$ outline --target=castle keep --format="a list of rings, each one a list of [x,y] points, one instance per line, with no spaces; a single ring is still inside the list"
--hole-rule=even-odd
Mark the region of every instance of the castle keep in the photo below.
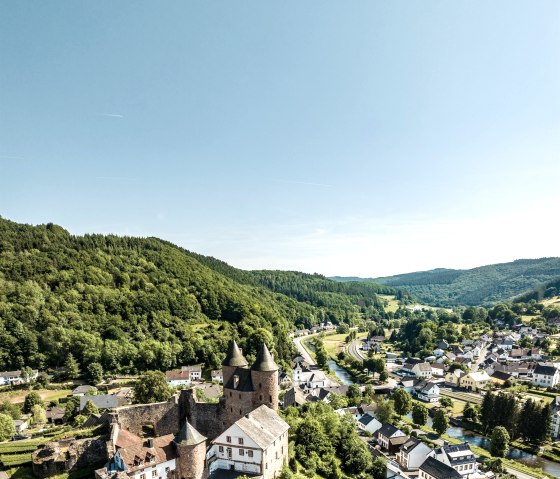
[[[182,390],[167,402],[153,404],[118,407],[111,416],[111,431],[107,447],[108,462],[105,467],[96,471],[96,479],[123,479],[127,478],[146,479],[205,479],[209,477],[219,478],[223,469],[240,473],[249,473],[266,479],[276,477],[287,457],[287,425],[278,414],[278,368],[268,348],[263,344],[254,363],[250,366],[234,340],[229,345],[227,355],[222,365],[223,369],[224,392],[218,403],[202,403],[197,401],[193,390]],[[269,442],[263,443],[262,438],[252,438],[252,428],[243,427],[244,421],[250,424],[261,422],[259,436],[268,429]],[[143,437],[142,431],[152,429],[154,437]],[[222,441],[229,440],[226,447],[217,443],[219,435]],[[267,456],[266,450],[275,447],[275,454]],[[267,462],[266,457],[276,457],[272,462]]]

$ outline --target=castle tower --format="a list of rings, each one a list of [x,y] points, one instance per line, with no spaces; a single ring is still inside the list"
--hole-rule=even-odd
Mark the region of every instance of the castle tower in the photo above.
[[[251,369],[251,377],[254,391],[253,396],[253,408],[256,408],[264,404],[276,411],[278,410],[278,397],[279,393],[278,380],[278,367],[274,361],[273,357],[264,342]]]
[[[206,437],[203,436],[185,419],[182,427],[174,442],[177,450],[177,479],[205,479],[208,475],[206,467]]]
[[[248,363],[244,357],[235,340],[233,340],[229,343],[227,355],[225,359],[222,364],[223,384],[226,385],[232,376],[235,371],[238,367],[244,368],[248,368]]]

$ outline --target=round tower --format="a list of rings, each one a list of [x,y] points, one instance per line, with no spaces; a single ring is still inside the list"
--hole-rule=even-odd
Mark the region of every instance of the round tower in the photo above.
[[[278,396],[279,392],[278,381],[278,367],[274,361],[273,357],[264,342],[251,369],[251,377],[253,385],[253,407],[256,408],[263,404],[271,408],[276,411],[278,410]]]
[[[248,362],[244,357],[242,353],[235,340],[233,340],[229,343],[227,355],[225,359],[222,364],[223,383],[225,387],[235,371],[238,367],[244,368],[248,368]]]
[[[174,442],[177,450],[177,479],[203,479],[207,477],[206,464],[206,437],[203,436],[185,419],[182,427]]]

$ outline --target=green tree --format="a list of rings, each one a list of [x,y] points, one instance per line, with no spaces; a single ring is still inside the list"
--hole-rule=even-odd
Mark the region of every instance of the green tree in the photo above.
[[[478,412],[477,408],[473,405],[471,403],[467,402],[464,407],[463,412],[463,418],[470,421],[475,422],[478,420]]]
[[[435,412],[433,420],[433,428],[436,432],[440,436],[445,433],[449,426],[449,422],[446,411],[442,409],[440,409]]]
[[[40,386],[44,388],[50,383],[50,379],[47,373],[43,372],[40,372],[37,377],[36,379],[36,383]]]
[[[141,404],[167,401],[172,395],[172,391],[169,387],[164,373],[157,371],[147,371],[141,375],[136,382],[134,388],[134,402]]]
[[[33,423],[37,425],[42,425],[46,423],[47,421],[45,409],[44,407],[38,404],[35,404],[32,408],[31,414],[32,412]]]
[[[412,408],[412,417],[414,424],[421,426],[426,425],[428,418],[428,409],[424,406],[418,403],[415,403]]]
[[[492,456],[499,457],[505,457],[508,449],[510,438],[508,431],[502,426],[498,426],[493,429],[491,437],[490,446],[490,451]]]
[[[65,409],[64,420],[68,422],[74,418],[78,412],[78,408],[80,403],[80,401],[79,397],[75,396],[70,396],[72,397],[69,397],[65,405]]]
[[[66,376],[67,378],[72,379],[78,378],[80,375],[80,368],[78,363],[74,357],[70,352],[67,357],[64,365]]]
[[[22,415],[22,411],[20,407],[18,405],[11,403],[7,400],[0,404],[0,413],[6,414],[10,416],[15,420],[16,420],[20,419]]]
[[[454,404],[451,398],[444,396],[442,398],[441,396],[440,403],[441,405],[447,408],[452,408]]]
[[[392,421],[392,418],[395,413],[394,402],[390,400],[383,401],[379,401],[377,409],[375,413],[378,420],[382,423],[387,423]]]
[[[33,391],[31,391],[31,392],[27,394],[24,401],[23,412],[26,413],[31,413],[32,411],[33,406],[38,405],[44,407],[44,404],[40,396],[37,392]]]
[[[104,373],[103,368],[101,364],[97,362],[93,362],[87,366],[86,370],[86,374],[87,378],[93,384],[98,384],[102,382]]]
[[[98,408],[95,405],[92,400],[88,400],[85,404],[83,410],[82,408],[81,414],[86,416],[87,417],[88,417],[93,414],[98,414],[99,412]]]
[[[6,414],[0,413],[0,441],[4,441],[8,439],[16,433],[14,422],[11,416]]]
[[[32,368],[28,366],[23,366],[25,367],[21,368],[21,376],[23,380],[27,383],[31,382],[33,375],[34,374]]]
[[[394,403],[395,412],[400,416],[406,415],[411,410],[412,406],[412,398],[408,392],[404,389],[398,389],[391,395],[391,399],[395,402]]]
[[[385,369],[379,374],[379,378],[380,382],[385,383],[387,380],[389,376],[389,374],[387,370]]]
[[[350,406],[354,406],[358,405],[361,401],[362,394],[361,393],[360,387],[356,384],[351,384],[348,388],[347,393],[348,403]]]

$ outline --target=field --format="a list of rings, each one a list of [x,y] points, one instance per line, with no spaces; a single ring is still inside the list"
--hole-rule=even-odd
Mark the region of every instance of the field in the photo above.
[[[71,390],[64,388],[58,389],[43,389],[35,390],[33,391],[38,392],[41,397],[45,403],[63,398],[71,394]],[[0,402],[8,401],[12,403],[23,403],[26,395],[31,391],[29,390],[14,390],[10,391],[0,391]]]
[[[388,303],[387,304],[384,308],[386,312],[395,312],[399,307],[398,300],[396,300],[394,295],[381,295],[377,295]]]
[[[332,357],[336,356],[342,349],[346,344],[345,340],[348,334],[334,334],[332,335],[328,335],[323,338],[323,343],[328,354]],[[363,339],[367,337],[366,331],[361,333],[357,333],[357,339]]]

